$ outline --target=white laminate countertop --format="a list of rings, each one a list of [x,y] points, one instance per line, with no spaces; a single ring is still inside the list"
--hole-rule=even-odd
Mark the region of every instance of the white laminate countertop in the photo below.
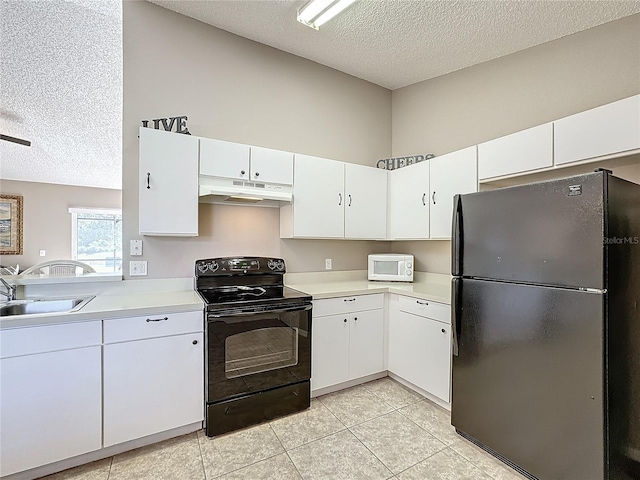
[[[287,274],[285,278],[286,285],[292,288],[312,295],[313,299],[321,299],[344,296],[379,293],[390,293],[404,295],[426,300],[450,304],[451,292],[451,276],[439,274],[420,272],[414,273],[414,282],[410,283],[402,282],[381,282],[367,281],[367,271],[352,271],[350,272],[326,272],[291,274]]]
[[[203,301],[190,285],[189,279],[178,279],[178,282],[156,281],[151,280],[133,281],[134,285],[127,286],[127,281],[123,281],[114,289],[108,289],[101,293],[95,293],[95,297],[79,310],[74,312],[66,312],[9,316],[0,317],[0,329],[16,328],[32,326],[126,317],[141,315],[157,315],[165,313],[171,313],[191,311],[203,311],[204,307]],[[74,297],[74,290],[72,285],[66,295],[61,295],[58,290],[56,297]],[[86,292],[77,294],[77,298],[88,296]],[[147,282],[147,288],[142,288],[143,282]]]

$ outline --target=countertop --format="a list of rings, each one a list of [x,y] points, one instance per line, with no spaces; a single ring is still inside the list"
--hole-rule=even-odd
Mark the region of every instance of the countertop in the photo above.
[[[126,286],[129,281],[123,281],[117,286],[100,293],[95,293],[95,297],[79,310],[75,312],[61,312],[0,317],[0,330],[5,329],[31,326],[125,317],[141,315],[156,315],[160,314],[203,310],[204,306],[202,300],[192,287],[192,279],[177,279],[177,282],[145,280],[141,281],[133,281],[135,285]],[[58,293],[55,297],[75,297],[71,288],[68,295],[62,295]],[[90,294],[82,293],[77,297],[84,297]]]
[[[32,326],[144,315],[154,315],[190,311],[202,311],[204,307],[202,300],[193,288],[193,279],[176,279],[123,281],[115,283],[111,277],[101,286],[102,290],[95,292],[90,289],[96,288],[96,279],[87,279],[84,290],[80,289],[82,281],[74,278],[69,286],[63,285],[61,280],[54,280],[56,288],[54,297],[81,297],[93,295],[96,296],[77,312],[62,312],[0,317],[0,330]],[[350,271],[348,272],[319,272],[286,274],[285,284],[294,289],[310,294],[315,299],[320,299],[343,296],[379,293],[390,293],[410,296],[415,298],[450,304],[450,276],[430,273],[415,272],[413,283],[397,282],[367,282],[367,271]]]
[[[339,272],[323,272],[291,274],[287,274],[285,278],[286,285],[292,288],[312,295],[313,299],[320,299],[344,296],[379,293],[390,293],[404,295],[420,299],[449,304],[451,296],[451,276],[424,272],[415,272],[413,283],[399,282],[376,282],[367,280],[367,271]]]

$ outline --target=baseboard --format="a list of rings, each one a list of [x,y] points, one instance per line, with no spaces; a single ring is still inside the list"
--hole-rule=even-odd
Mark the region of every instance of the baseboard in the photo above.
[[[451,411],[451,404],[428,392],[424,390],[412,383],[402,378],[389,371],[388,376],[419,394],[436,404],[449,411]]]
[[[387,371],[380,372],[363,377],[338,384],[318,389],[312,390],[311,397],[313,398],[348,388],[364,383],[386,377],[387,375]],[[312,381],[313,384],[313,378]]]
[[[42,466],[36,468],[2,477],[2,480],[32,480],[75,467],[81,465],[89,463],[106,458],[131,450],[156,443],[193,432],[202,429],[202,421],[192,424],[116,445],[112,446]]]

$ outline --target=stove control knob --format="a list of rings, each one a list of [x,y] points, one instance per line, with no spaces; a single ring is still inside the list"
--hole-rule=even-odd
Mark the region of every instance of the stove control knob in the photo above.
[[[200,273],[205,273],[207,271],[208,267],[208,265],[203,263],[204,264],[198,264],[197,267]]]
[[[214,262],[208,264],[208,267],[211,272],[215,272],[218,270],[219,266],[219,264],[218,263],[214,261]]]
[[[284,261],[280,260],[270,260],[269,259],[268,264],[269,269],[279,271],[283,271],[285,267]]]

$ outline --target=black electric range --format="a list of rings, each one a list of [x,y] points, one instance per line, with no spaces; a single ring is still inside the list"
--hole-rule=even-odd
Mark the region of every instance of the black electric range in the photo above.
[[[311,348],[311,296],[284,286],[283,278],[286,268],[283,259],[258,257],[226,257],[197,260],[195,265],[196,290],[205,303],[206,335],[206,435],[214,436],[308,408],[310,404]]]

